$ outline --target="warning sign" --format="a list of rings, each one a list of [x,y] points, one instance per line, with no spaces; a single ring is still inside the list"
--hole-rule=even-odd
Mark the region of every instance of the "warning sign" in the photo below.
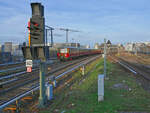
[[[27,72],[32,72],[32,67],[27,67]]]
[[[26,60],[26,67],[32,67],[33,63],[32,64],[32,60]]]

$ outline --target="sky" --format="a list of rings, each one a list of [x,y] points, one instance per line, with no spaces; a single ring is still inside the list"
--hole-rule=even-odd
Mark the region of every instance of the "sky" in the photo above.
[[[149,33],[150,25],[150,10],[149,3],[150,5],[150,0],[0,0],[0,43],[3,43],[7,41],[11,41],[14,43],[22,43],[23,41],[27,41],[28,34],[27,25],[28,21],[31,16],[31,9],[30,2],[40,2],[44,5],[45,9],[45,18],[46,24],[57,29],[54,31],[54,42],[65,42],[65,32],[58,30],[58,28],[67,28],[80,31],[81,32],[69,32],[69,42],[78,42],[82,44],[86,44],[92,46],[96,43],[102,43],[105,38],[111,40],[112,43],[118,43],[137,42],[150,41],[150,31]]]

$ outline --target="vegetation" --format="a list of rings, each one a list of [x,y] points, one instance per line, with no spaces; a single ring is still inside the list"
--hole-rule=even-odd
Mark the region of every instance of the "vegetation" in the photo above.
[[[143,89],[136,81],[133,75],[117,65],[110,62],[107,62],[107,77],[110,77],[105,80],[105,92],[104,101],[102,102],[98,102],[97,95],[97,75],[103,73],[103,59],[98,59],[98,60],[94,62],[86,68],[87,77],[83,77],[80,73],[81,72],[74,73],[76,74],[72,77],[76,77],[78,78],[75,82],[70,88],[66,88],[60,91],[55,93],[55,98],[52,103],[45,111],[41,111],[40,113],[117,113],[123,111],[139,111],[143,112],[145,111],[150,112],[150,94]]]

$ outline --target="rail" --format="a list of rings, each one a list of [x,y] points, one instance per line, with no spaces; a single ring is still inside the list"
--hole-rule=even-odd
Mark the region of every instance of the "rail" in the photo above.
[[[111,58],[122,66],[130,71],[135,74],[137,74],[137,72],[132,69],[128,66],[113,58]]]
[[[34,88],[33,88],[26,92],[8,101],[3,103],[4,104],[0,105],[0,110],[1,110],[7,106],[18,100],[23,97],[30,94],[32,92],[38,90],[40,86],[39,85],[37,86]],[[92,61],[98,58],[100,55],[99,55],[95,57],[90,59],[89,61],[85,63],[85,62],[78,65],[64,72],[56,77],[56,79],[58,79],[63,76],[67,74],[80,67],[86,64],[87,64]],[[44,83],[46,84],[49,82]]]

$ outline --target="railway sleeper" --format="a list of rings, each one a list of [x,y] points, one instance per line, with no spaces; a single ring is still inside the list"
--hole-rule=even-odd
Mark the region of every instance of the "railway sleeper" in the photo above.
[[[5,108],[4,111],[6,112],[17,113],[18,109],[17,111],[17,106],[15,105],[10,105],[10,106]]]

